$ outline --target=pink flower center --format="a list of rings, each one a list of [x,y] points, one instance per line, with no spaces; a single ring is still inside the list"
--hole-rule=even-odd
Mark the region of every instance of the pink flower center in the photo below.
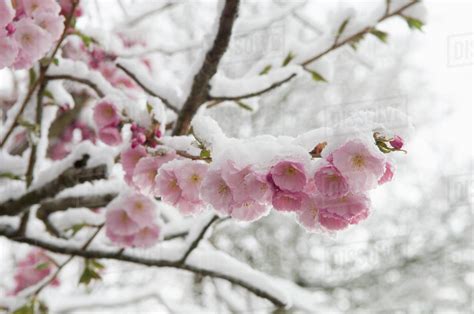
[[[224,183],[222,183],[219,187],[218,191],[220,195],[221,194],[227,194],[229,191],[229,187]]]
[[[290,167],[287,168],[287,174],[291,176],[295,174],[296,173],[296,169],[290,166]]]
[[[198,183],[201,179],[199,175],[197,174],[193,174],[190,179],[191,179],[191,182],[196,183]]]
[[[22,44],[27,44],[31,42],[32,38],[30,34],[28,33],[26,33],[22,35],[21,40],[24,43]]]
[[[169,184],[169,188],[173,189],[177,189],[178,188],[178,184],[176,179],[172,179],[174,180],[171,180]]]
[[[138,211],[142,211],[144,208],[144,206],[142,202],[138,201],[133,205],[135,205],[135,209]]]
[[[359,154],[358,154],[352,157],[352,163],[355,168],[361,168],[365,166],[365,161],[363,156]]]

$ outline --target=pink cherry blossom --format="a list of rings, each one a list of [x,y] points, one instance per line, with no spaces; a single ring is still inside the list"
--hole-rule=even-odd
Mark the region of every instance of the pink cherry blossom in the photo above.
[[[112,233],[121,236],[133,235],[140,230],[139,224],[134,220],[131,217],[127,210],[123,208],[115,208],[111,209],[108,209],[106,213],[106,228],[111,230]]]
[[[136,247],[146,248],[150,247],[156,243],[159,239],[160,235],[160,228],[156,225],[151,225],[143,228],[137,233],[136,234],[132,242],[132,245]]]
[[[108,127],[104,127],[99,130],[98,136],[101,141],[108,145],[112,146],[116,146],[122,143],[122,138],[120,132],[117,128],[118,127],[110,126]]]
[[[319,221],[322,226],[329,230],[338,230],[346,228],[350,224],[357,224],[363,219],[367,218],[370,204],[368,197],[363,194],[349,194],[343,197],[332,199],[326,199],[319,210]]]
[[[389,142],[393,148],[397,149],[398,150],[402,149],[403,145],[404,145],[404,141],[403,140],[400,136],[396,135],[395,135],[393,139]]]
[[[188,160],[176,160],[165,165],[160,169],[159,174],[156,180],[158,195],[160,195],[164,201],[173,205],[177,206],[181,213],[186,215],[198,213],[203,209],[203,204],[200,197],[200,189],[206,173],[207,171],[207,165],[200,162]]]
[[[121,119],[117,109],[115,105],[111,102],[106,100],[101,100],[94,108],[93,118],[96,125],[99,129],[109,126],[116,126],[120,123]]]
[[[16,69],[21,69],[42,57],[50,48],[52,44],[52,39],[48,32],[47,32],[37,25],[31,19],[25,18],[15,23],[15,27],[16,29],[13,35],[20,49],[18,59],[14,65]]]
[[[204,163],[188,160],[179,161],[179,167],[176,172],[176,176],[178,180],[179,185],[183,191],[183,197],[191,201],[197,201],[201,199],[199,195],[201,186],[206,174],[208,169],[208,165]]]
[[[51,259],[46,254],[43,250],[39,249],[34,249],[23,259],[18,263],[16,271],[14,277],[16,285],[11,294],[16,294],[22,290],[38,283],[50,274],[55,266]],[[51,285],[55,286],[59,284],[59,280],[54,280]]]
[[[336,150],[332,152],[333,159],[332,163],[346,179],[352,192],[362,192],[372,189],[376,187],[380,178],[383,174],[385,170],[385,157],[381,152],[374,149],[370,149],[365,143],[360,140],[356,139],[347,142]]]
[[[120,246],[124,246],[149,247],[153,245],[159,240],[160,228],[156,222],[156,207],[153,201],[147,197],[139,193],[132,193],[115,200],[109,204],[106,214],[106,220],[105,224],[107,237],[114,243]]]
[[[301,210],[298,214],[297,218],[299,223],[307,230],[311,232],[316,231],[320,229],[319,220],[319,211],[321,207],[324,203],[323,198],[319,195],[308,196],[304,197],[301,206]]]
[[[234,201],[239,204],[252,200],[262,203],[269,201],[271,194],[268,182],[267,181],[265,175],[253,171],[250,166],[248,166],[241,168],[237,167],[233,161],[226,161],[221,168],[222,177],[232,191]]]
[[[40,12],[49,12],[56,15],[59,14],[61,8],[60,7],[58,3],[54,0],[20,0],[16,2],[21,2],[23,3],[23,7],[25,11],[28,16],[32,16]]]
[[[202,197],[205,201],[213,206],[215,210],[222,214],[227,215],[231,213],[232,209],[235,204],[232,191],[230,187],[223,177],[221,171],[217,170],[208,171],[201,188],[201,193]]]
[[[136,146],[136,147],[125,149],[121,154],[121,161],[125,174],[125,179],[128,184],[133,184],[133,175],[136,165],[140,159],[147,156],[146,149],[142,146]]]
[[[249,222],[257,220],[264,216],[268,214],[269,210],[268,206],[257,201],[253,200],[249,200],[244,202],[239,206],[233,208],[230,215],[233,218],[240,221],[245,221]]]
[[[270,173],[272,177],[273,181],[277,187],[283,190],[294,192],[302,191],[306,185],[307,179],[304,168],[303,164],[298,162],[288,161],[281,161],[271,168]]]
[[[128,247],[133,246],[136,234],[126,235],[121,235],[117,234],[113,228],[106,228],[106,236],[114,243],[119,246]],[[106,225],[107,227],[107,222]]]
[[[293,192],[281,190],[275,190],[272,197],[272,204],[275,209],[279,211],[297,211],[301,210],[302,202],[306,195],[301,192]]]
[[[157,156],[149,157],[145,157],[140,159],[136,165],[133,174],[133,182],[140,191],[145,194],[152,194],[156,192],[157,187],[155,179],[161,166],[177,157],[174,151],[170,151]]]
[[[18,54],[18,48],[15,41],[10,37],[6,37],[8,36],[0,34],[0,69],[10,66],[15,60]]]
[[[340,197],[348,193],[349,187],[345,179],[334,166],[330,165],[325,165],[317,170],[314,177],[314,181],[316,189],[323,195],[329,197]]]
[[[379,179],[378,184],[380,184],[381,185],[391,181],[393,177],[394,173],[394,167],[392,163],[388,162],[386,162],[385,165],[385,171],[382,177]]]
[[[15,12],[11,4],[11,0],[4,0],[0,1],[0,30],[12,21],[15,15]]]
[[[64,29],[64,17],[59,15],[53,14],[46,11],[35,14],[33,19],[35,23],[50,34],[53,41],[57,41],[60,37]]]
[[[155,220],[156,215],[155,204],[147,197],[138,193],[134,193],[123,201],[122,205],[126,211],[131,220],[138,224],[140,227],[147,226]]]

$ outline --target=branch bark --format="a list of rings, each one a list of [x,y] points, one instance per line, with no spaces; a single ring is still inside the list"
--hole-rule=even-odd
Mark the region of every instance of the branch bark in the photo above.
[[[209,86],[209,82],[216,72],[220,61],[228,47],[230,40],[233,26],[237,16],[239,4],[239,0],[227,0],[224,6],[222,13],[220,17],[218,30],[213,45],[206,55],[203,63],[200,69],[194,77],[190,93],[181,110],[172,135],[183,135],[187,133],[190,127],[191,121],[198,109],[207,99]]]
[[[25,236],[17,236],[14,228],[8,225],[0,225],[0,235],[20,243],[25,243],[39,247],[55,253],[76,256],[80,256],[85,258],[118,260],[147,266],[160,267],[167,267],[185,270],[205,276],[223,279],[241,287],[245,288],[257,296],[266,299],[272,303],[277,307],[281,308],[287,306],[284,302],[272,294],[257,287],[237,277],[188,264],[177,261],[169,260],[151,259],[125,253],[121,250],[114,252],[109,252],[98,250],[84,250],[79,247],[71,247],[63,246],[57,243],[53,243],[38,239],[32,238]]]
[[[38,188],[30,191],[26,193],[18,199],[12,199],[0,204],[0,215],[14,216],[20,214],[31,206],[40,202],[45,199],[53,197],[63,190],[81,183],[107,178],[107,168],[104,164],[90,168],[78,167],[69,168],[53,180]]]

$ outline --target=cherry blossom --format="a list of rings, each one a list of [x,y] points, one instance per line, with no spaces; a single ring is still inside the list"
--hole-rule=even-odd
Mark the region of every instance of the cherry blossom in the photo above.
[[[307,178],[305,172],[303,164],[298,162],[290,161],[282,161],[273,166],[270,172],[274,183],[280,189],[292,192],[302,191],[307,182]]]
[[[383,175],[379,180],[378,183],[381,185],[391,181],[394,175],[394,165],[390,162],[387,161],[385,164],[385,171]]]
[[[153,245],[159,240],[160,232],[160,228],[156,221],[157,217],[156,205],[147,197],[139,193],[132,194],[123,196],[110,203],[107,209],[105,227],[106,225],[106,234],[109,239],[117,245],[124,246],[149,247]]]
[[[385,171],[385,156],[380,152],[373,149],[369,149],[369,146],[364,142],[358,139],[354,139],[347,142],[337,149],[332,152],[332,163],[344,177],[349,185],[352,192],[363,192],[374,188],[378,185],[378,181]]]
[[[50,275],[55,266],[50,257],[46,253],[46,252],[40,249],[34,249],[23,259],[18,262],[16,271],[14,277],[16,285],[11,294],[16,294],[26,288],[38,283],[46,277]],[[59,281],[56,279],[51,282],[51,286],[55,286],[59,285]]]
[[[176,158],[176,155],[174,151],[167,151],[159,154],[155,156],[145,157],[140,159],[137,163],[134,170],[133,175],[133,182],[136,187],[143,193],[147,194],[151,194],[156,193],[157,186],[155,181],[159,170],[162,165]]]
[[[362,194],[349,194],[340,198],[330,199],[326,199],[321,203],[319,213],[318,211],[319,222],[323,227],[329,230],[340,230],[345,228],[350,224],[357,224],[363,219],[367,218],[370,204],[370,201],[366,195]]]
[[[315,174],[314,179],[316,189],[323,195],[329,197],[341,197],[349,192],[349,187],[346,180],[334,166],[330,165],[326,165],[318,169]]]

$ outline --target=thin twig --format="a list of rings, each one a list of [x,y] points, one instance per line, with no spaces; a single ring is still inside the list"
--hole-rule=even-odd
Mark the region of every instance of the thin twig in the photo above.
[[[351,42],[355,39],[372,31],[376,26],[369,26],[365,28],[351,36],[339,42],[335,42],[335,44],[330,47],[317,55],[301,63],[302,66],[304,67],[315,61],[319,59],[330,52],[346,44]],[[391,13],[385,13],[382,17],[378,19],[377,24],[391,17],[399,15],[405,10],[410,7],[418,3],[420,0],[416,0],[409,3],[396,10]]]
[[[165,98],[157,94],[145,85],[137,78],[135,74],[122,65],[118,63],[115,66],[125,72],[129,77],[133,80],[146,92],[150,95],[159,98],[164,104],[167,108],[177,113],[180,111]]]
[[[296,76],[295,72],[288,77],[282,80],[275,82],[265,89],[250,93],[238,96],[215,96],[209,95],[208,100],[212,100],[213,102],[207,106],[207,108],[211,108],[224,101],[236,101],[244,99],[246,99],[259,96],[272,90],[284,84],[294,78]]]
[[[199,244],[200,242],[203,238],[207,231],[211,226],[219,217],[215,214],[209,221],[201,230],[197,237],[193,240],[184,254],[180,260],[180,263],[184,264],[186,261],[188,257],[192,252]]]
[[[66,80],[75,82],[83,84],[88,86],[92,89],[93,89],[96,94],[101,98],[105,96],[104,92],[102,92],[98,86],[94,83],[89,80],[75,77],[71,75],[46,75],[45,79],[49,81],[54,80]]]

